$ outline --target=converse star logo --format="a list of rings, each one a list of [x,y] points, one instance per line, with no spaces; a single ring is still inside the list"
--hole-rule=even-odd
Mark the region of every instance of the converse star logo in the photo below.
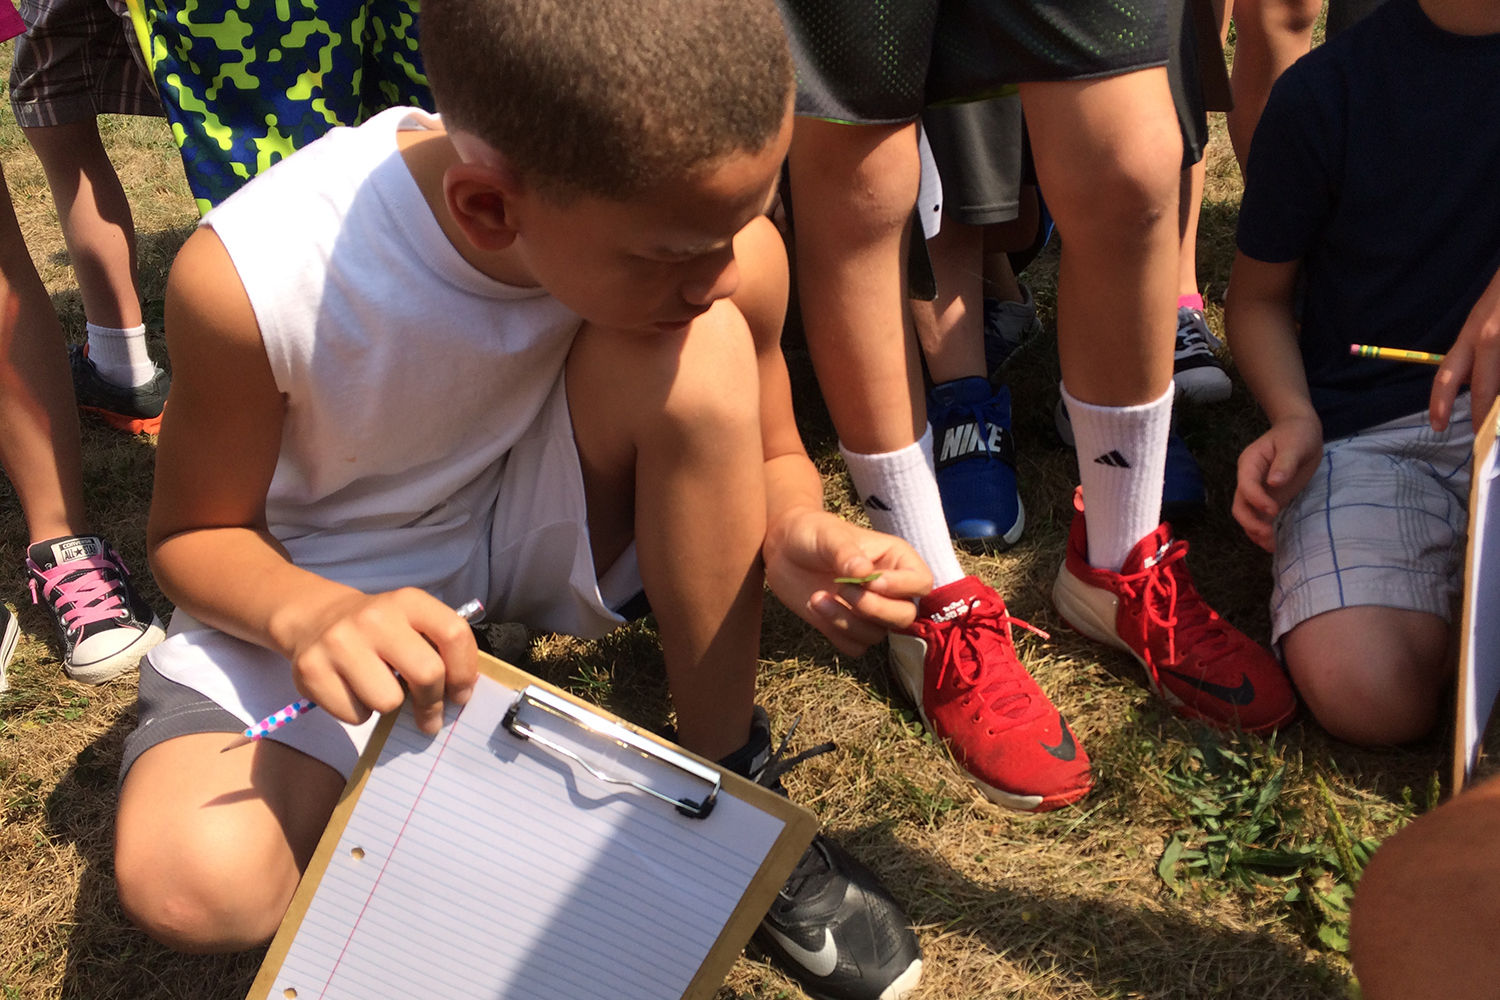
[[[1095,464],[1100,464],[1112,467],[1124,469],[1132,468],[1130,464],[1124,456],[1117,450],[1112,450],[1094,459]]]
[[[871,494],[862,502],[866,508],[887,512],[891,512],[891,508],[877,496]]]
[[[967,614],[980,604],[979,599],[963,598],[944,606],[941,610],[931,616],[931,622],[942,622],[949,621]]]
[[[52,547],[53,556],[57,565],[88,558],[99,555],[101,551],[99,540],[93,536],[78,536],[55,543]]]

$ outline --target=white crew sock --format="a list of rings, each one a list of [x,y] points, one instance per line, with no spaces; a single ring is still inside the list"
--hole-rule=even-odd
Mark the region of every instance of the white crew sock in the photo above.
[[[157,368],[150,358],[147,349],[144,324],[128,329],[107,328],[91,323],[86,323],[89,357],[103,379],[118,386],[129,387],[143,385],[155,376]]]
[[[1078,401],[1063,386],[1062,393],[1073,428],[1085,504],[1090,565],[1119,572],[1132,548],[1160,524],[1161,503],[1174,388],[1171,383],[1161,397],[1149,403],[1120,407],[1099,406]]]
[[[935,588],[962,579],[965,575],[954,553],[934,474],[932,452],[932,431],[929,424],[921,440],[894,452],[866,455],[852,453],[840,445],[840,450],[873,528],[900,537],[911,545],[933,573]]]

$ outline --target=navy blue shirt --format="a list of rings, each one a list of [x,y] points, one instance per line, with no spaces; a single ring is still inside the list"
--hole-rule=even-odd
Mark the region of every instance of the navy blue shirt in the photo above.
[[[1328,440],[1427,408],[1434,370],[1432,366],[1350,357],[1351,342],[1443,353],[1451,347],[1465,319],[1500,264],[1500,34],[1462,37],[1437,28],[1414,0],[1391,0],[1375,13],[1294,64],[1276,83],[1252,141],[1237,237],[1238,248],[1248,257],[1271,264],[1303,260],[1307,287],[1299,341],[1313,401]]]

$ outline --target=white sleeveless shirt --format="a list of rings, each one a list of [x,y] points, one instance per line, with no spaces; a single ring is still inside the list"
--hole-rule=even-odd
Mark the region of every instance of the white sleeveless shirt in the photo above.
[[[408,108],[393,108],[356,128],[338,128],[261,175],[204,217],[228,251],[251,303],[276,383],[286,400],[281,450],[265,504],[269,528],[298,566],[369,593],[415,585],[454,606],[489,591],[489,537],[507,453],[539,416],[557,384],[580,319],[540,288],[514,288],[486,276],[465,261],[444,234],[397,148],[397,131],[435,127],[436,119]],[[179,611],[150,661],[161,674],[201,692],[235,714],[258,718],[296,698],[285,658],[205,627]],[[314,714],[281,731],[292,745],[317,738],[329,721]],[[346,772],[353,762],[300,746]],[[348,735],[362,747],[365,726]]]

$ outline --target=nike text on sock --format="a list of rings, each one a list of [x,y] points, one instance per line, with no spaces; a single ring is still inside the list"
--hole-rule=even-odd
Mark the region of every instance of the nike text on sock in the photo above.
[[[1119,571],[1133,546],[1158,526],[1174,389],[1170,383],[1164,395],[1146,404],[1119,407],[1099,406],[1076,400],[1064,385],[1062,392],[1074,432],[1085,504],[1089,562],[1096,567]]]
[[[932,432],[929,426],[920,441],[896,451],[870,455],[854,453],[840,447],[856,491],[873,527],[877,530],[897,536],[910,543],[932,572],[936,587],[961,579],[965,575],[955,556],[933,470],[932,453]]]
[[[93,363],[101,378],[118,386],[129,387],[143,385],[155,376],[157,369],[147,350],[144,324],[128,329],[109,328],[86,322],[88,342],[88,358]]]

